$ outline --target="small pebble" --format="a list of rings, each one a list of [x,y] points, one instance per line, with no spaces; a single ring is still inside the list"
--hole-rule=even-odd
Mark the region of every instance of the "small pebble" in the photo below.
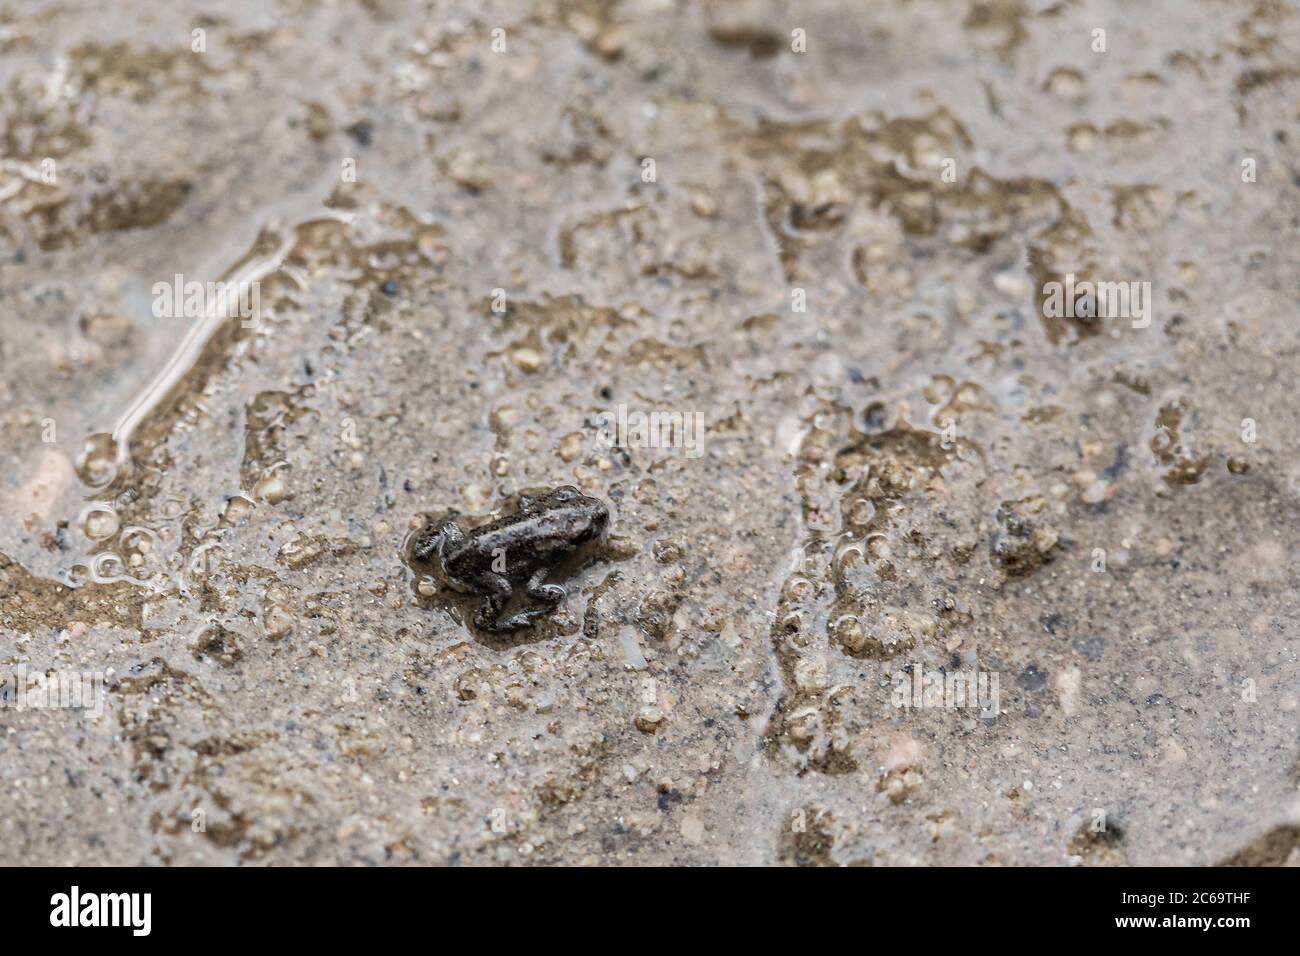
[[[259,480],[253,491],[259,500],[272,504],[279,503],[287,497],[288,490],[286,485],[278,472]]]
[[[1107,500],[1111,495],[1111,487],[1109,483],[1103,480],[1096,480],[1089,485],[1082,495],[1082,499],[1085,503],[1092,504],[1098,504]]]
[[[635,725],[642,733],[654,734],[665,719],[665,714],[657,707],[651,706],[642,709],[635,719]]]
[[[537,372],[543,364],[543,357],[537,350],[526,347],[522,347],[512,350],[511,359],[514,365],[523,372],[531,374]]]

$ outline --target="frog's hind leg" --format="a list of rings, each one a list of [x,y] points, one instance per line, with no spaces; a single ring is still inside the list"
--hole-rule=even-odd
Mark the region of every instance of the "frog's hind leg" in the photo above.
[[[512,632],[529,627],[541,617],[549,613],[549,609],[537,609],[517,613],[504,620],[497,620],[487,627],[476,614],[475,622],[482,629],[494,633]]]

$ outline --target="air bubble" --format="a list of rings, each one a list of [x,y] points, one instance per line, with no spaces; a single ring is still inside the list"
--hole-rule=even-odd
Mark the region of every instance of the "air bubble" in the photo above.
[[[81,516],[80,526],[86,537],[97,541],[112,537],[118,531],[119,523],[116,513],[110,505],[101,503],[88,507]]]
[[[858,498],[852,505],[849,512],[849,519],[852,524],[862,527],[869,525],[876,512],[875,504],[868,498]]]
[[[93,488],[101,488],[112,482],[117,473],[117,444],[110,433],[102,432],[90,436],[86,439],[76,464],[76,469],[81,482]]]

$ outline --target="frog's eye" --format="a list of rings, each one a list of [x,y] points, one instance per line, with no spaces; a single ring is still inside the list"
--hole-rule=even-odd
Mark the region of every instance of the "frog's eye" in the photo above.
[[[575,499],[579,493],[577,489],[572,486],[562,486],[554,490],[552,496],[554,500],[562,503],[566,503]]]

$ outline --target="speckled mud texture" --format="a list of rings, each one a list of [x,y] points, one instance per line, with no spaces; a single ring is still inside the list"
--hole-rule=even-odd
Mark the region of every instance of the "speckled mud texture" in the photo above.
[[[889,2],[207,2],[0,0],[0,768],[2,864],[1275,864],[1300,861],[1300,388],[1300,4],[1286,0],[893,0]],[[408,555],[414,531],[450,513],[468,530],[514,511],[521,493],[568,484],[610,507],[602,555],[554,576],[568,595],[532,628],[486,635]],[[247,319],[158,292],[183,282],[243,282],[260,297]],[[1091,309],[1085,283],[1137,283],[1129,312]],[[51,700],[33,674],[78,676],[95,700]],[[636,427],[652,414],[678,416],[670,434]]]

